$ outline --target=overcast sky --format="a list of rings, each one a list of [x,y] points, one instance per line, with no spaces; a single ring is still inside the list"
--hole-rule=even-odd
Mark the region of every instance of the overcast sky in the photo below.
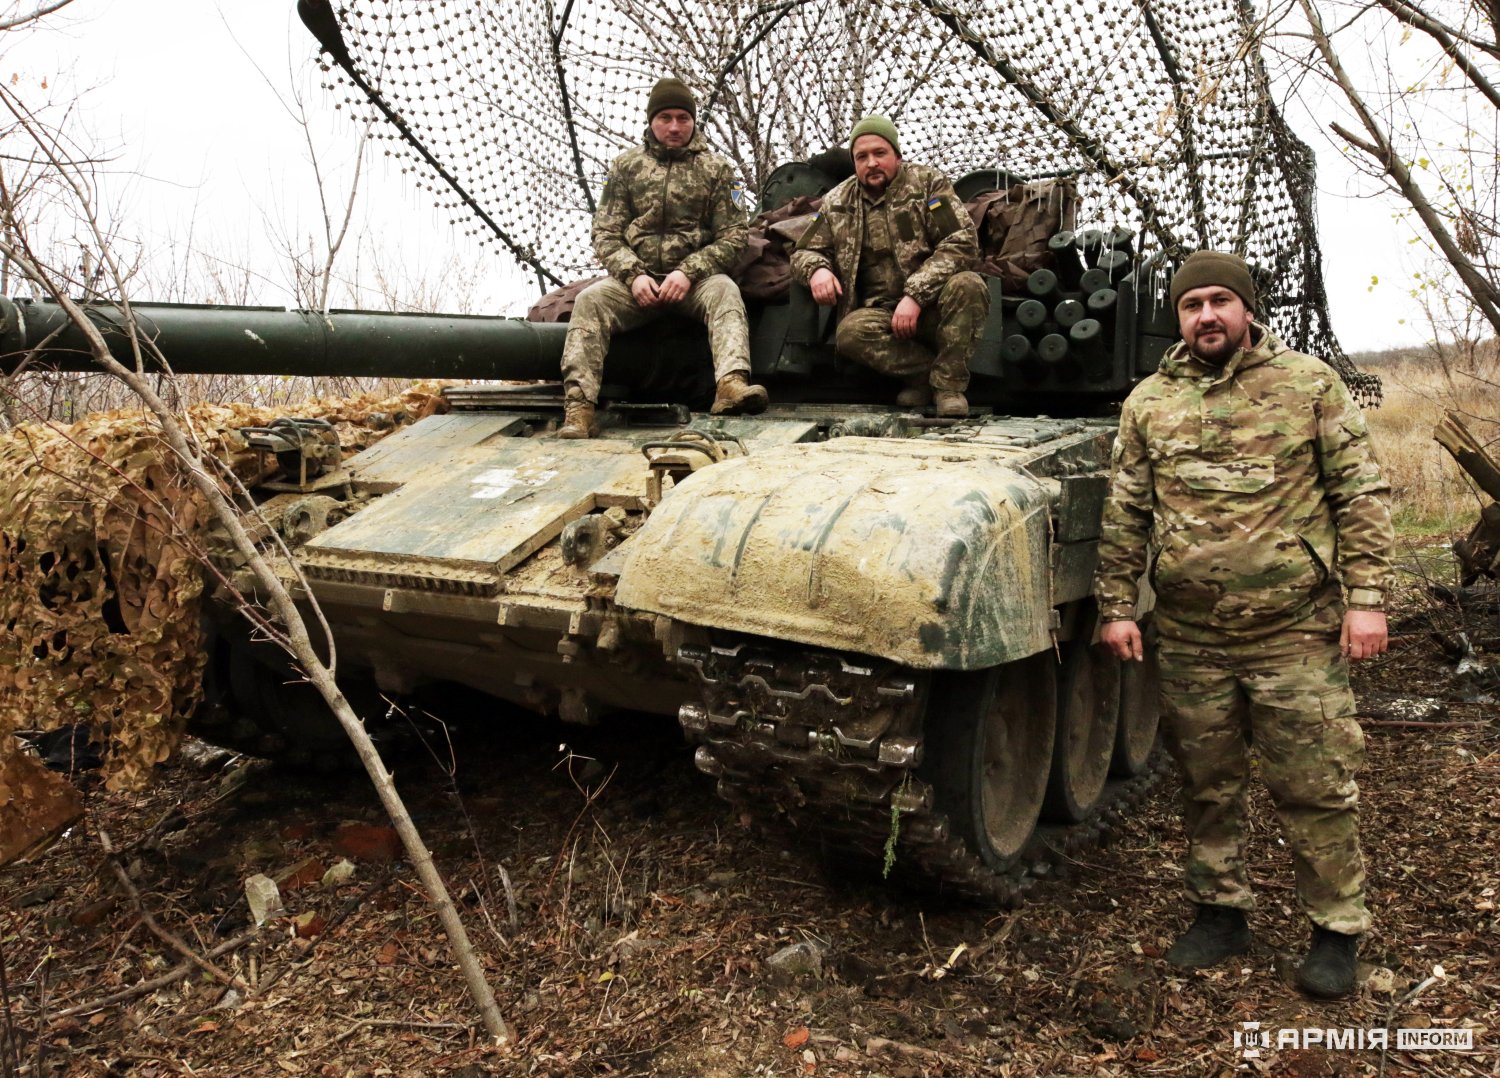
[[[295,16],[293,0],[150,0],[76,0],[18,48],[6,34],[3,77],[65,97],[85,90],[80,120],[97,144],[113,156],[108,178],[109,201],[119,207],[122,231],[181,264],[188,246],[214,256],[231,279],[252,266],[256,302],[291,303],[285,245],[320,233],[320,215],[309,150],[287,106],[294,86],[304,92],[322,168],[331,175],[346,176],[355,132],[312,73],[313,42]],[[536,295],[535,281],[510,266],[502,253],[478,249],[429,209],[395,171],[377,163],[365,180],[352,238],[342,257],[343,277],[364,287],[365,305],[377,305],[382,276],[397,289],[422,280],[436,296],[432,308],[520,314]],[[1407,292],[1418,252],[1408,227],[1392,218],[1400,206],[1394,199],[1365,197],[1370,189],[1304,120],[1300,133],[1319,153],[1319,214],[1334,329],[1350,352],[1420,342],[1425,334],[1421,318]],[[171,275],[157,274],[152,283],[163,289]],[[343,295],[335,305],[361,302]]]

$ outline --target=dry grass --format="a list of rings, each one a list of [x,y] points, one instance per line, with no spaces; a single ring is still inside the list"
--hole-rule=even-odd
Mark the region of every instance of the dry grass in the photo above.
[[[248,404],[255,407],[271,407],[324,398],[347,398],[371,391],[393,396],[413,384],[411,379],[304,376],[179,375],[174,378],[156,377],[154,389],[168,402],[181,410],[202,402]],[[13,377],[0,376],[0,431],[28,422],[72,423],[94,413],[140,407],[140,402],[124,384],[108,374],[29,371]]]
[[[1446,373],[1438,362],[1409,357],[1387,366],[1376,367],[1385,385],[1384,404],[1366,412],[1376,449],[1392,487],[1398,532],[1408,535],[1454,534],[1466,532],[1476,519],[1482,499],[1448,453],[1433,438],[1433,429],[1448,409],[1459,412],[1478,439],[1493,448],[1500,445],[1500,388],[1490,364],[1482,364],[1478,375],[1454,368]]]

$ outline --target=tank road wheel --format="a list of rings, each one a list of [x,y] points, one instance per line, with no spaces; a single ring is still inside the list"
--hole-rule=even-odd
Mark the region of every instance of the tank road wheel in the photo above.
[[[1118,719],[1121,664],[1104,650],[1091,644],[1096,613],[1085,610],[1077,636],[1061,645],[1061,663],[1058,676],[1057,732],[1044,810],[1045,817],[1055,822],[1080,823],[1098,802],[1103,793],[1114,752]]]
[[[1160,675],[1154,648],[1154,627],[1148,619],[1141,625],[1145,643],[1145,661],[1121,663],[1119,719],[1110,774],[1118,778],[1130,778],[1142,774],[1146,769],[1157,741],[1160,713],[1159,687]]]
[[[940,675],[934,683],[927,712],[923,773],[933,787],[937,809],[947,815],[954,833],[994,871],[1005,872],[1027,847],[1039,818],[1053,751],[1056,705],[1055,664],[1050,654],[1042,654],[987,670]]]

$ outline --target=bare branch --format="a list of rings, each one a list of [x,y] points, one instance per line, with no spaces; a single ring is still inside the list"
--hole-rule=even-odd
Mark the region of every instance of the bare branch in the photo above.
[[[1337,122],[1333,122],[1329,126],[1332,131],[1353,145],[1367,153],[1385,167],[1384,151],[1378,146],[1356,135]]]
[[[1439,213],[1412,175],[1410,168],[1392,146],[1387,132],[1345,70],[1324,27],[1313,0],[1298,0],[1308,22],[1313,40],[1329,71],[1370,137],[1355,144],[1372,156],[1413,208],[1436,244],[1496,333],[1500,336],[1500,293],[1493,282],[1478,270],[1449,230]]]
[[[0,31],[13,29],[56,11],[68,5],[73,0],[55,0],[55,2],[44,5],[28,14],[0,22]]]
[[[1448,28],[1444,26],[1404,0],[1377,0],[1380,4],[1402,23],[1427,33],[1471,82],[1496,108],[1500,108],[1500,93],[1460,48]]]

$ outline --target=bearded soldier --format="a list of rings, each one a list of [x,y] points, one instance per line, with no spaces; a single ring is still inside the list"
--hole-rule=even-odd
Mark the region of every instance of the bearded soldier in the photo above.
[[[561,362],[566,398],[565,422],[557,434],[565,438],[589,438],[598,432],[595,411],[610,335],[636,328],[672,310],[706,322],[717,384],[712,413],[761,412],[769,401],[764,388],[750,384],[748,324],[740,290],[726,274],[747,244],[748,225],[735,196],[739,190],[730,163],[711,152],[696,126],[696,100],[685,84],[674,78],[663,78],[655,84],[647,103],[648,126],[643,145],[614,159],[593,221],[594,252],[611,277],[580,292],[569,326]]]
[[[978,234],[950,182],[936,169],[902,161],[897,128],[884,116],[871,116],[856,123],[850,139],[856,173],[824,195],[817,219],[800,240],[792,258],[793,275],[810,287],[814,301],[837,309],[836,351],[851,360],[907,382],[895,400],[903,407],[920,408],[934,402],[939,417],[967,417],[968,364],[986,320],[990,298],[983,279],[973,270],[978,258]]]
[[[1094,585],[1103,618],[1102,641],[1122,661],[1144,658],[1137,617],[1138,581],[1147,572],[1153,585],[1166,738],[1183,774],[1188,850],[1184,876],[1196,919],[1165,956],[1176,967],[1206,967],[1249,949],[1252,897],[1242,853],[1249,755],[1253,747],[1294,861],[1297,896],[1312,925],[1311,946],[1297,979],[1311,995],[1333,999],[1353,991],[1358,937],[1370,927],[1357,827],[1357,774],[1365,748],[1349,684],[1348,663],[1380,655],[1388,646],[1384,605],[1391,582],[1389,490],[1372,451],[1364,419],[1334,370],[1318,360],[1291,350],[1253,318],[1257,292],[1245,262],[1233,255],[1200,250],[1173,277],[1169,291],[1183,337],[1123,407]]]

